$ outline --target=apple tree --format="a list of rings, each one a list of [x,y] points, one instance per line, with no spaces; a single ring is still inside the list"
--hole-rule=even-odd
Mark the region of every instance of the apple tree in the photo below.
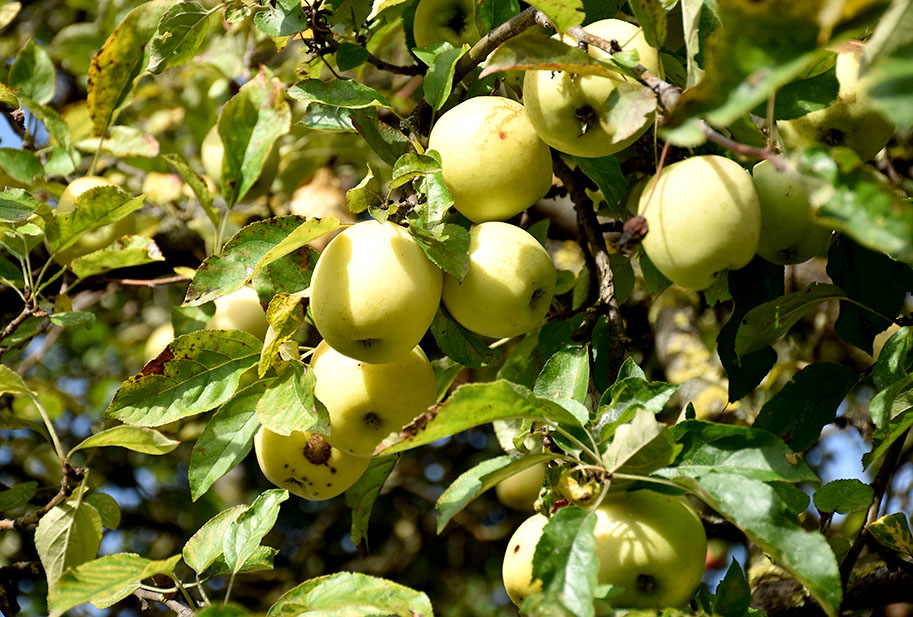
[[[913,596],[911,427],[913,423],[913,0],[325,0],[49,1],[0,5],[0,45],[7,60],[0,74],[0,494],[0,613],[6,615],[346,616],[688,614],[728,617],[883,612],[908,615]]]

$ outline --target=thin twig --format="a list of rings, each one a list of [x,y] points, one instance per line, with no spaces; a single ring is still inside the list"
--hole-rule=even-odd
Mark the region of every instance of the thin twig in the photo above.
[[[71,495],[85,474],[86,469],[73,467],[64,461],[63,468],[63,475],[59,492],[46,504],[30,514],[24,515],[16,519],[6,519],[0,520],[0,531],[9,529],[20,530],[37,523],[44,515]]]
[[[776,169],[782,173],[786,173],[789,169],[784,160],[766,147],[762,148],[748,145],[737,142],[721,134],[708,124],[702,121],[702,130],[705,136],[710,140],[724,147],[742,157],[768,160],[773,164]]]
[[[113,282],[123,285],[153,287],[174,284],[189,281],[189,277],[179,275],[165,278],[145,280],[147,279],[135,279],[127,278],[117,279],[109,278],[103,279],[107,282]]]
[[[133,592],[133,595],[141,599],[160,603],[164,605],[179,617],[192,617],[196,614],[192,608],[175,599],[168,599],[163,594],[142,589],[138,589]]]

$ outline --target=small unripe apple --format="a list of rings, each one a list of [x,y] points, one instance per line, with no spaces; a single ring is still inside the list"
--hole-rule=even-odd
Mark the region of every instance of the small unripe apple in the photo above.
[[[216,185],[220,185],[222,174],[222,165],[224,153],[224,145],[219,134],[217,122],[207,133],[201,145],[201,158],[205,173],[213,180]],[[243,198],[245,200],[254,200],[268,194],[279,167],[279,149],[274,145],[271,149],[264,163],[258,178]]]
[[[294,431],[287,437],[261,426],[254,438],[254,448],[258,463],[265,477],[275,485],[307,500],[326,500],[343,493],[359,479],[370,463],[370,459],[351,456],[329,445],[320,434]]]
[[[449,42],[455,47],[461,47],[464,43],[472,45],[481,38],[475,22],[472,0],[420,0],[415,10],[413,22],[413,37],[417,47],[422,47],[441,42]]]
[[[468,329],[484,336],[499,338],[510,337],[522,334],[540,325],[549,309],[554,292],[557,274],[550,256],[534,237],[521,228],[504,222],[491,221],[473,226],[470,232],[470,265],[467,275],[460,281],[450,275],[445,275],[442,297],[444,304],[455,320]]]
[[[320,255],[312,276],[310,306],[317,329],[329,345],[344,355],[364,362],[379,363],[391,362],[409,354],[428,330],[439,306],[443,274],[425,255],[406,229],[392,222],[382,223],[372,220],[362,222],[348,228],[332,240]]]
[[[758,195],[761,211],[761,229],[757,253],[763,258],[776,264],[794,264],[803,262],[820,253],[825,247],[832,234],[832,230],[815,222],[807,190],[799,178],[780,172],[766,159],[754,165],[752,179]]]
[[[641,490],[610,494],[595,511],[596,556],[600,564],[596,582],[624,588],[623,593],[608,600],[612,606],[628,608],[649,608],[658,609],[682,606],[692,598],[704,574],[707,545],[706,535],[699,516],[685,498]],[[522,523],[509,541],[502,568],[505,587],[512,601],[519,606],[525,597],[541,591],[541,581],[532,579],[532,560],[547,520],[542,514],[537,514]]]
[[[136,226],[133,213],[119,220],[86,233],[74,244],[56,253],[53,260],[61,265],[68,264],[74,258],[83,256],[106,247],[119,237],[136,233]],[[66,187],[58,200],[55,210],[57,215],[74,211],[76,198],[91,189],[103,186],[115,186],[112,182],[103,177],[97,176],[84,176],[73,181]]]
[[[514,510],[529,512],[533,511],[535,502],[537,500],[544,481],[546,469],[545,463],[540,463],[527,468],[499,482],[495,487],[496,495],[501,504]]]
[[[531,123],[541,138],[556,150],[581,157],[603,157],[618,152],[637,140],[651,125],[647,122],[631,135],[618,139],[610,119],[614,102],[613,93],[627,78],[619,73],[617,77],[571,74],[562,71],[540,70],[528,70],[524,78],[523,99]],[[617,19],[606,19],[591,23],[584,28],[589,33],[607,40],[614,40],[625,50],[636,50],[641,64],[656,75],[663,76],[658,51],[647,43],[642,30],[636,25]],[[609,54],[591,44],[587,49],[590,56],[601,59],[609,58]],[[570,45],[576,44],[568,36],[563,41]]]
[[[864,48],[861,42],[851,41],[841,46],[836,61],[836,74],[839,84],[838,96],[835,102],[827,108],[814,111],[795,119],[777,122],[777,126],[786,144],[794,148],[807,148],[823,145],[842,145],[851,148],[865,161],[872,159],[888,142],[895,131],[894,126],[877,109],[868,93],[866,82],[859,77],[860,62]]]
[[[326,407],[329,415],[331,430],[326,440],[341,451],[357,456],[370,457],[381,440],[392,432],[400,429],[436,402],[437,388],[433,369],[424,352],[417,346],[405,356],[389,363],[373,364],[352,359],[338,352],[322,340],[312,356],[311,365],[317,380],[315,395]]]
[[[679,161],[664,168],[657,179],[655,175],[644,188],[639,201],[639,213],[647,219],[649,229],[641,245],[652,262],[668,279],[684,288],[699,290],[710,286],[720,271],[741,268],[748,264],[756,253],[761,229],[761,214],[758,196],[749,173],[734,161],[717,155],[702,155]]]
[[[523,105],[507,98],[495,96],[479,96],[467,100],[448,110],[437,120],[430,133],[428,147],[441,154],[443,177],[454,199],[454,208],[473,222],[509,219],[532,205],[548,192],[552,179],[552,162],[549,148],[538,136],[528,118]]]
[[[269,324],[256,291],[249,287],[243,287],[236,291],[215,299],[215,313],[206,328],[216,330],[240,330],[248,332],[263,340]]]

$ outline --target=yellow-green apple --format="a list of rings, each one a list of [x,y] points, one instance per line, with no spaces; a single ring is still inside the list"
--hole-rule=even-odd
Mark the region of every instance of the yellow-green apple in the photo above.
[[[413,37],[417,47],[423,47],[441,42],[448,42],[456,47],[460,47],[465,43],[471,45],[478,41],[481,37],[476,25],[474,15],[474,4],[472,0],[420,0],[415,10],[413,22]]]
[[[346,197],[346,192],[338,175],[330,167],[321,167],[309,178],[296,188],[289,203],[289,213],[309,218],[322,218],[328,216],[334,216],[343,222],[355,222],[355,217],[348,207]],[[340,230],[335,230],[309,243],[315,250],[321,251]]]
[[[201,145],[201,157],[205,173],[217,186],[221,183],[224,146],[218,131],[218,122],[207,133]],[[279,165],[279,149],[274,145],[271,149],[264,163],[258,178],[243,198],[245,200],[254,200],[269,193],[271,184],[277,173]]]
[[[546,467],[545,463],[540,463],[529,467],[499,482],[495,487],[496,495],[502,505],[518,511],[533,511],[534,506],[544,482]]]
[[[468,272],[461,282],[449,274],[445,275],[442,296],[444,304],[455,320],[468,329],[484,336],[500,338],[516,336],[541,325],[551,303],[556,283],[556,270],[548,253],[534,237],[520,227],[499,221],[490,221],[473,226],[470,232],[470,264]]]
[[[624,588],[623,592],[608,601],[615,607],[659,609],[682,606],[693,597],[705,570],[707,539],[700,517],[685,498],[642,490],[610,494],[595,511],[596,554],[600,565],[596,582]],[[525,597],[542,590],[541,581],[532,579],[532,559],[547,520],[542,514],[537,514],[525,521],[515,532],[508,544],[502,568],[504,584],[510,598],[518,606]]]
[[[559,151],[581,157],[602,157],[618,152],[637,140],[650,126],[649,119],[629,135],[617,135],[611,117],[616,99],[612,94],[628,79],[619,73],[617,77],[577,74],[548,70],[528,70],[524,78],[523,99],[530,121],[538,134],[547,144]],[[589,33],[607,40],[614,40],[625,50],[637,50],[640,64],[661,77],[662,71],[658,51],[647,43],[640,27],[618,19],[604,19],[592,23],[583,28]],[[610,55],[591,44],[587,51],[593,58],[606,59]],[[575,43],[569,38],[564,36],[563,41],[570,45]]]
[[[264,311],[260,303],[257,292],[249,287],[243,287],[236,291],[215,299],[215,312],[206,329],[223,330],[240,330],[248,332],[263,340],[269,325]]]
[[[74,244],[56,253],[53,259],[60,265],[66,265],[73,259],[101,249],[106,247],[119,237],[136,233],[136,226],[133,213],[119,220],[86,233]],[[58,201],[55,211],[56,215],[72,212],[75,207],[75,201],[77,197],[92,189],[103,186],[115,186],[112,182],[101,176],[84,176],[74,180],[65,188]]]
[[[832,234],[832,230],[815,222],[807,191],[800,178],[780,171],[768,160],[763,160],[755,165],[752,171],[752,179],[758,195],[761,212],[761,229],[757,254],[768,261],[779,264],[794,264],[803,262],[823,251]]]
[[[508,219],[532,205],[546,194],[552,183],[552,163],[549,148],[539,137],[530,122],[523,105],[507,98],[496,96],[480,96],[466,100],[444,113],[433,126],[427,146],[441,155],[443,177],[453,197],[455,208],[474,223]]]
[[[647,219],[649,229],[642,243],[649,260],[669,279],[683,288],[702,290],[712,284],[718,273],[726,269],[738,269],[748,264],[756,253],[761,229],[761,214],[758,196],[749,173],[734,161],[717,155],[703,155],[693,157],[667,166],[645,186],[639,201],[639,213]]]
[[[877,110],[868,93],[866,81],[859,77],[860,62],[865,45],[858,41],[850,41],[840,47],[836,60],[836,74],[839,84],[838,96],[835,102],[827,108],[814,111],[795,119],[777,122],[778,127],[786,144],[792,148],[806,148],[823,145],[842,145],[851,148],[865,161],[872,158],[888,143],[896,128]]]
[[[261,426],[255,436],[254,445],[256,457],[261,470],[266,478],[275,485],[308,500],[325,500],[337,496],[353,485],[362,475],[370,463],[370,459],[351,456],[329,445],[321,435],[315,433],[294,431],[287,437]]]
[[[436,400],[437,390],[434,372],[425,354],[418,345],[407,355],[387,363],[373,364],[352,359],[338,352],[323,341],[317,347],[310,361],[317,381],[314,393],[327,409],[331,429],[326,438],[329,443],[343,452],[357,456],[370,457],[380,441],[392,432],[400,429],[414,418],[427,410]]]
[[[158,356],[164,349],[174,338],[174,331],[172,323],[170,321],[162,324],[152,331],[146,340],[144,347],[144,362],[147,363]]]
[[[315,324],[319,332],[329,345],[344,355],[364,362],[377,363],[390,362],[409,354],[422,338],[430,326],[440,302],[443,274],[426,256],[405,228],[391,222],[381,223],[371,220],[351,226],[333,239],[320,255],[312,276],[310,306]]]

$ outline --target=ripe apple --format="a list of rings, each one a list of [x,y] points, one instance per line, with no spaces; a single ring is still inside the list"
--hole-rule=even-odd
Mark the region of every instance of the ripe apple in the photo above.
[[[216,308],[214,316],[207,325],[207,329],[220,330],[240,330],[248,332],[263,340],[269,325],[264,311],[260,303],[257,292],[249,287],[243,287],[236,291],[216,299],[215,304]]]
[[[162,324],[152,331],[146,340],[144,347],[144,363],[147,363],[158,356],[164,349],[174,338],[174,331],[172,323],[169,321]]]
[[[639,201],[639,213],[647,219],[649,230],[643,241],[643,248],[654,265],[671,281],[685,288],[699,290],[711,285],[718,273],[726,269],[738,269],[748,264],[756,253],[761,226],[761,214],[758,196],[749,173],[732,160],[716,155],[703,155],[676,162],[664,168],[657,180],[655,175],[644,188]]]
[[[380,223],[371,219],[348,228],[332,240],[320,255],[312,275],[310,305],[316,327],[327,344],[348,357],[376,364],[394,361],[409,354],[422,338],[430,326],[440,302],[443,274],[425,255],[406,229],[392,222]]]
[[[329,415],[331,430],[326,439],[335,448],[355,456],[370,457],[380,441],[392,432],[398,430],[435,403],[437,390],[434,372],[424,352],[417,346],[405,356],[389,363],[371,364],[350,358],[338,352],[323,341],[317,347],[310,361],[317,380],[315,395],[326,407]]]
[[[294,431],[287,437],[261,426],[254,438],[254,448],[258,463],[265,477],[275,485],[308,500],[326,500],[341,494],[358,480],[370,464],[370,459],[351,456],[329,445],[320,434]]]
[[[514,510],[532,512],[545,478],[546,466],[544,462],[527,468],[499,482],[495,487],[496,495],[501,504]]]
[[[532,205],[548,192],[552,179],[552,163],[549,148],[537,135],[522,105],[507,98],[495,96],[480,96],[466,100],[444,113],[433,126],[427,147],[441,153],[443,177],[453,197],[455,209],[475,223],[510,218]]]
[[[423,47],[441,42],[448,42],[457,48],[465,43],[471,45],[477,42],[481,37],[475,22],[473,0],[420,0],[415,10],[413,22],[413,37],[417,47]]]
[[[617,140],[610,119],[613,109],[612,96],[618,86],[628,79],[624,76],[612,77],[572,74],[561,71],[541,70],[529,70],[524,77],[523,99],[530,121],[538,134],[548,145],[564,153],[584,157],[602,157],[618,152],[637,140],[651,126],[648,121],[632,135]],[[662,75],[658,51],[648,45],[640,27],[618,19],[607,19],[594,22],[584,27],[587,32],[605,39],[617,41],[623,50],[635,49],[642,65],[655,74]],[[587,51],[591,57],[602,59],[610,57],[606,52],[590,44]],[[564,41],[570,45],[575,43],[565,36]]]
[[[850,41],[840,48],[836,61],[836,74],[839,84],[838,96],[835,102],[830,106],[791,120],[779,121],[777,125],[786,144],[793,148],[806,148],[823,145],[843,145],[852,149],[865,161],[872,159],[888,142],[895,131],[894,125],[879,113],[868,94],[865,82],[859,78],[860,61],[865,45],[857,41]]]
[[[106,247],[119,237],[136,233],[136,225],[132,214],[124,218],[86,233],[74,244],[56,253],[53,260],[61,265],[66,265],[73,259],[101,249]],[[76,198],[88,190],[103,186],[115,186],[112,182],[100,176],[84,176],[73,181],[65,188],[58,201],[55,211],[57,215],[74,211]]]
[[[216,185],[220,185],[222,174],[222,164],[224,153],[224,145],[218,132],[218,124],[215,124],[207,133],[201,145],[201,157],[205,174],[212,179]],[[274,145],[266,159],[257,180],[243,198],[245,200],[253,200],[269,194],[271,185],[277,173],[279,165],[279,149]]]
[[[462,282],[449,275],[445,275],[442,296],[444,304],[455,320],[468,329],[484,336],[499,338],[510,337],[525,333],[541,324],[551,303],[555,288],[557,273],[549,254],[533,236],[519,227],[499,221],[492,221],[475,225],[470,231],[470,267]]]
[[[752,179],[758,195],[761,212],[761,229],[757,253],[763,258],[776,264],[792,264],[804,262],[817,254],[825,248],[832,234],[832,230],[815,222],[807,191],[799,178],[780,172],[766,159],[754,165]]]
[[[596,582],[625,588],[621,594],[610,599],[609,603],[616,607],[658,609],[683,606],[694,594],[704,573],[707,545],[706,535],[699,516],[685,498],[643,490],[610,494],[596,510],[596,554],[600,563]],[[547,518],[538,513],[525,521],[515,532],[509,542],[502,568],[505,587],[512,601],[519,606],[524,598],[541,590],[541,581],[532,579],[532,559]]]

